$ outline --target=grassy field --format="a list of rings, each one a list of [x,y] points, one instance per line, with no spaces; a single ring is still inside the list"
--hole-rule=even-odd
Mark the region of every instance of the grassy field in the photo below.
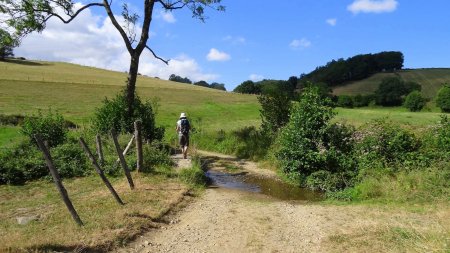
[[[59,112],[67,119],[73,121],[82,127],[87,126],[95,111],[101,104],[103,99],[114,97],[124,86],[126,78],[126,73],[112,71],[66,63],[14,60],[10,62],[0,62],[0,114],[13,114],[30,115],[35,114],[40,110],[46,111],[50,108]],[[230,131],[246,126],[259,126],[260,122],[259,111],[260,107],[255,95],[246,95],[220,91],[197,86],[167,81],[143,76],[139,76],[137,84],[138,93],[142,98],[158,101],[157,124],[165,127],[168,139],[174,139],[175,134],[172,130],[180,112],[187,112],[194,127],[207,132]],[[423,128],[439,121],[439,113],[434,109],[417,113],[412,113],[402,108],[370,108],[350,109],[338,108],[336,120],[359,126],[371,120],[379,118],[387,118],[395,122],[414,128]],[[21,137],[18,127],[0,126],[0,147],[5,148],[13,146]],[[433,80],[437,80],[438,73],[442,75],[442,80],[446,80],[449,71],[437,69],[427,70],[403,71],[401,75],[412,75],[425,77],[434,76]],[[366,80],[368,84],[377,82],[387,74],[378,74]],[[361,85],[349,85],[347,89],[361,89]]]
[[[51,108],[60,112],[66,118],[82,125],[88,123],[96,108],[100,106],[102,101],[105,97],[112,98],[125,86],[126,74],[124,73],[111,71],[65,63],[45,62],[15,61],[11,62],[0,62],[0,114],[23,114],[28,115],[35,114],[39,109],[44,110]],[[259,106],[256,96],[230,93],[202,87],[167,81],[143,76],[139,76],[137,83],[138,94],[145,99],[151,99],[159,101],[157,123],[172,129],[181,112],[186,112],[193,121],[201,123],[204,129],[233,129],[248,125],[259,125]]]
[[[333,89],[333,93],[337,95],[345,94],[349,95],[366,94],[373,93],[378,87],[382,79],[387,77],[400,76],[403,80],[417,82],[422,86],[422,94],[428,98],[433,98],[443,83],[450,83],[450,68],[433,68],[431,69],[426,69],[402,70],[395,73],[378,73],[366,79],[350,83],[344,86],[337,87]]]

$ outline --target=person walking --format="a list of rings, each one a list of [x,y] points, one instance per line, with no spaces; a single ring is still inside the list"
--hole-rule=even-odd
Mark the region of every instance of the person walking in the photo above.
[[[187,151],[189,144],[189,138],[190,124],[185,113],[184,112],[180,114],[180,118],[177,122],[176,130],[178,134],[179,140],[179,145],[180,145],[184,160],[185,159],[187,158]]]

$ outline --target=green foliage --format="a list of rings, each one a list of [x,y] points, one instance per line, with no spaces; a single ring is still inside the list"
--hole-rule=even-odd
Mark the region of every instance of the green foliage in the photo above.
[[[261,87],[257,84],[250,80],[247,80],[236,87],[233,91],[238,93],[251,94],[260,94],[261,92]]]
[[[436,99],[436,105],[444,112],[450,112],[450,85],[448,84],[444,84],[443,86],[438,92]]]
[[[353,97],[353,106],[356,107],[361,107],[368,106],[371,102],[375,100],[375,96],[374,94],[366,95],[361,95],[359,94]]]
[[[420,91],[415,90],[408,94],[405,99],[404,106],[413,112],[418,111],[419,111],[424,107],[426,103],[425,98],[421,95]]]
[[[181,77],[177,75],[173,74],[171,74],[169,78],[170,81],[178,82],[183,83],[192,84],[192,81],[186,77],[184,78]]]
[[[199,158],[200,157],[194,157],[192,160],[192,168],[182,169],[179,174],[179,178],[184,182],[190,185],[201,187],[202,187],[206,186],[208,178],[206,176],[204,172],[201,167],[201,162]]]
[[[28,181],[39,179],[49,175],[49,171],[45,162],[42,152],[29,141],[26,141],[13,148],[0,152],[0,184],[22,184]],[[71,140],[67,142],[50,149],[51,156],[55,166],[62,178],[68,178],[89,175],[89,163],[83,151],[76,140]]]
[[[376,54],[367,54],[354,56],[345,60],[343,59],[333,60],[329,62],[324,66],[317,67],[315,70],[308,74],[300,76],[300,82],[310,81],[316,83],[324,82],[331,87],[343,84],[347,82],[359,80],[366,78],[375,73],[385,71],[393,71],[402,69],[404,60],[402,52],[381,52]]]
[[[51,148],[61,144],[66,140],[68,131],[65,125],[65,121],[61,114],[57,113],[53,113],[50,109],[47,115],[43,115],[41,111],[39,111],[37,116],[31,117],[25,119],[21,130],[24,135],[28,136],[31,142],[35,143],[34,135],[40,134],[45,142],[46,140]]]
[[[347,95],[341,95],[339,96],[338,97],[337,106],[347,108],[353,108],[354,104],[354,102],[351,96]]]
[[[403,100],[403,96],[404,96],[415,90],[420,91],[422,86],[414,82],[405,82],[399,77],[387,77],[382,80],[379,87],[376,91],[376,104],[384,106],[397,106],[401,105]]]
[[[329,120],[333,117],[333,113],[332,108],[328,106],[331,101],[322,100],[319,95],[318,90],[313,88],[307,88],[303,93],[299,103],[296,103],[293,107],[289,122],[281,132],[279,140],[280,149],[276,152],[276,156],[280,161],[282,169],[289,177],[296,177],[301,174],[308,175],[319,169],[323,163],[323,157],[320,153],[320,148],[321,138],[324,133]]]
[[[234,154],[239,158],[243,158],[255,160],[259,160],[264,158],[269,150],[271,143],[272,138],[268,138],[267,134],[257,130],[255,127],[251,126],[251,127],[242,128],[233,132],[233,134],[237,139],[236,151],[235,149]],[[274,133],[271,134],[275,135]]]
[[[391,123],[384,120],[377,120],[365,126],[363,130],[360,133],[362,139],[358,144],[358,150],[360,159],[360,165],[364,165],[370,167],[377,162],[378,160],[383,167],[388,167],[393,166],[399,162],[403,162],[413,158],[421,146],[421,142],[414,134]]]
[[[291,95],[286,93],[281,90],[277,90],[270,93],[263,94],[257,98],[261,106],[260,114],[262,122],[261,127],[263,132],[266,133],[267,137],[274,136],[274,133],[278,132],[289,120],[289,114],[292,106],[291,99]]]
[[[160,142],[156,141],[149,144],[143,145],[143,167],[142,172],[154,172],[156,167],[162,166],[163,167],[171,167],[175,165],[173,161],[170,157],[170,151],[171,151],[169,147]]]
[[[121,93],[111,100],[105,99],[102,106],[96,110],[93,122],[93,126],[94,130],[100,133],[107,134],[113,129],[117,132],[134,133],[134,122],[138,120],[142,121],[142,136],[146,139],[151,141],[154,140],[161,140],[164,135],[164,129],[160,127],[155,127],[155,113],[154,113],[151,101],[142,102],[139,96],[135,95],[133,115],[130,117],[127,112],[127,108],[126,97]]]

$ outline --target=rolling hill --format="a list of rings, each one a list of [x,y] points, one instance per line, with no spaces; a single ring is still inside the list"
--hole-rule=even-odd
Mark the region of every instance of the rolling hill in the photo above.
[[[86,124],[94,113],[96,107],[100,106],[105,97],[112,98],[125,86],[126,73],[107,70],[67,63],[56,62],[28,61],[13,60],[6,62],[0,62],[0,114],[19,114],[26,115],[35,114],[40,109],[45,111],[49,108],[57,110],[68,119],[80,124]],[[232,93],[191,85],[163,80],[139,75],[137,83],[138,95],[145,99],[151,99],[158,102],[157,124],[165,126],[168,132],[172,128],[179,116],[180,112],[186,112],[198,127],[214,129],[235,129],[242,126],[253,125],[259,125],[259,106],[256,96]]]
[[[334,87],[332,92],[336,95],[340,95],[344,94],[349,95],[366,94],[373,93],[377,88],[383,78],[394,76],[400,76],[403,80],[417,82],[422,86],[422,94],[428,98],[433,98],[443,83],[450,83],[450,68],[425,68],[423,69],[407,69],[399,71],[395,73],[377,73],[368,78],[358,81],[352,82],[342,86]]]

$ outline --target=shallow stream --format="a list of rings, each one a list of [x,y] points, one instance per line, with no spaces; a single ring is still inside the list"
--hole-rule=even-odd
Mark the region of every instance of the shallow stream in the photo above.
[[[323,199],[323,194],[291,185],[274,178],[253,175],[246,172],[229,172],[225,171],[210,170],[205,173],[206,175],[211,181],[214,186],[239,190],[264,194],[282,200],[299,200],[318,201]]]

